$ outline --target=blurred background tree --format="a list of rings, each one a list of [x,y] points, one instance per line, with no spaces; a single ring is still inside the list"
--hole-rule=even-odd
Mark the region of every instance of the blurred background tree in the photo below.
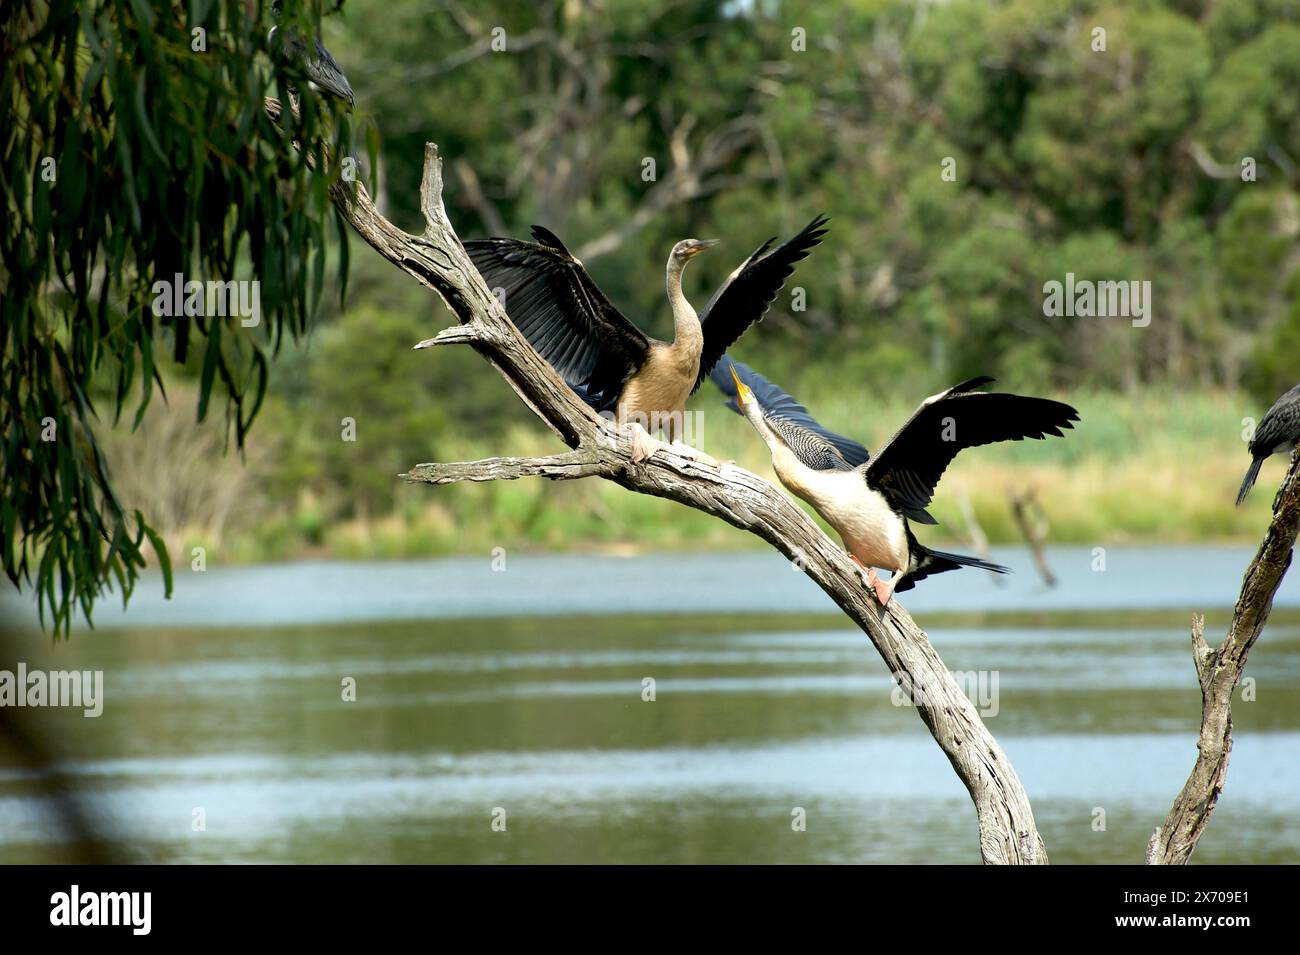
[[[3,500],[0,509],[4,570],[14,583],[35,584],[43,619],[66,631],[75,606],[89,619],[95,598],[115,583],[129,597],[151,543],[171,587],[167,550],[140,510],[125,506],[115,489],[95,432],[125,413],[138,426],[163,380],[164,357],[197,370],[197,416],[203,421],[215,397],[239,446],[266,395],[268,350],[305,331],[321,295],[326,272],[325,236],[333,218],[324,178],[307,169],[308,152],[289,149],[287,135],[264,114],[263,96],[308,86],[300,65],[267,55],[268,9],[231,0],[190,5],[106,0],[24,0],[3,7],[3,223],[0,227],[0,295],[4,348],[0,367]],[[225,317],[160,317],[153,312],[155,281],[172,282],[178,273],[187,281],[260,281],[260,322],[252,328]],[[310,145],[327,129],[317,101],[307,96],[300,119],[288,119],[289,133]],[[285,11],[285,28],[314,31],[323,5],[318,0]],[[346,127],[332,123],[343,143]]]
[[[356,82],[384,135],[384,193],[395,218],[414,224],[421,141],[435,135],[453,158],[450,196],[461,234],[522,233],[534,221],[560,232],[620,305],[666,329],[656,277],[665,248],[682,235],[722,235],[729,252],[701,260],[692,279],[703,293],[755,243],[825,210],[834,217],[832,240],[800,268],[798,282],[811,290],[805,315],[773,315],[770,328],[744,345],[779,370],[807,365],[809,347],[822,359],[878,368],[878,354],[910,353],[914,371],[938,382],[967,373],[1013,371],[1063,387],[1084,383],[1131,389],[1168,380],[1234,388],[1246,381],[1260,402],[1287,385],[1288,375],[1246,375],[1261,342],[1286,333],[1297,236],[1296,196],[1300,181],[1300,4],[1278,0],[1106,3],[1035,0],[925,4],[871,0],[832,5],[802,2],[567,0],[470,6],[456,1],[375,3],[353,0],[338,45],[358,66]],[[1140,337],[1112,322],[1044,319],[1042,283],[1069,270],[1079,277],[1152,279],[1159,319]],[[944,157],[955,160],[956,182],[940,178]],[[1256,181],[1242,181],[1242,160],[1254,160]],[[643,181],[645,160],[655,161],[656,181]]]

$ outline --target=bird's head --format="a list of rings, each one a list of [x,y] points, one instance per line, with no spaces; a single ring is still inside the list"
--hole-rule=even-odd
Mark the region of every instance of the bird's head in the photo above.
[[[272,0],[270,7],[270,15],[275,24],[270,29],[267,35],[267,40],[268,44],[275,44],[282,12],[282,0]]]
[[[709,240],[687,239],[679,242],[672,248],[671,258],[678,263],[684,264],[696,255],[718,244],[718,240]]]
[[[734,364],[730,365],[730,373],[736,387],[736,401],[741,410],[745,410],[746,406],[755,402],[754,401],[752,390],[740,379],[735,369]]]
[[[757,421],[762,420],[762,408],[758,403],[751,389],[741,380],[736,371],[734,364],[729,368],[736,388],[735,402],[741,413],[757,427]]]

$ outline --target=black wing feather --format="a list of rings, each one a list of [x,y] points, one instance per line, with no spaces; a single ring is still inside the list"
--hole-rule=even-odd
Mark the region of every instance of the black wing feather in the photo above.
[[[817,436],[832,447],[839,458],[850,468],[859,466],[870,459],[869,450],[856,441],[834,432],[817,422],[795,398],[742,363],[724,357],[711,372],[710,378],[728,398],[727,406],[736,412],[741,413],[736,401],[736,390],[729,371],[733,366],[741,381],[751,389],[765,417],[784,438],[785,434],[775,422],[787,422]],[[819,453],[807,459],[799,455],[804,464],[818,470],[825,470],[836,465],[823,463],[825,459]],[[791,444],[797,455],[801,452]]]
[[[613,409],[628,379],[644,364],[650,348],[650,340],[609,301],[580,263],[553,233],[537,225],[531,229],[537,243],[505,238],[466,241],[465,249],[491,289],[503,288],[506,312],[531,345],[553,366],[570,387],[598,411]]]
[[[775,237],[761,245],[745,262],[715,293],[700,313],[704,342],[699,371],[692,393],[697,390],[728,349],[754,323],[762,318],[794,269],[795,264],[805,258],[824,236],[827,217],[819,215],[793,238],[769,252]]]
[[[970,390],[993,380],[985,377],[967,381],[924,403],[872,460],[865,472],[866,482],[908,517],[924,512],[945,469],[961,450],[997,442],[1027,438],[1042,439],[1047,435],[1062,436],[1062,429],[1071,429],[1079,417],[1075,408],[1054,400],[1003,393],[977,392]]]

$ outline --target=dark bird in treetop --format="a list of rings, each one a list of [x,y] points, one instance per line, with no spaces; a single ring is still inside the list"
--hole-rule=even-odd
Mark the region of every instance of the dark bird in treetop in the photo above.
[[[277,47],[281,55],[298,64],[308,78],[310,87],[313,91],[322,92],[347,102],[351,107],[355,102],[354,93],[340,65],[317,38],[313,38],[315,55],[308,55],[305,41],[293,30],[280,30],[278,25],[272,27],[268,35],[268,42]],[[282,0],[273,0],[271,7],[273,17],[279,19],[282,12]]]

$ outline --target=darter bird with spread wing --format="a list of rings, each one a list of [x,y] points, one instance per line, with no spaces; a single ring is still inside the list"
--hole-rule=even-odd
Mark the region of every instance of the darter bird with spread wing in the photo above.
[[[899,431],[872,457],[866,447],[821,425],[790,395],[743,364],[726,359],[713,370],[711,378],[730,399],[728,406],[746,417],[769,448],[776,476],[787,489],[810,504],[839,534],[852,560],[860,567],[881,604],[887,604],[895,591],[906,591],[929,575],[971,566],[1004,574],[1007,568],[973,557],[931,550],[916,539],[908,522],[937,524],[926,509],[946,468],[961,450],[1002,441],[1060,435],[1080,418],[1072,406],[1049,399],[975,390],[993,381],[988,377],[973,378],[925,400]],[[894,572],[887,583],[876,576],[875,567]]]
[[[799,262],[822,240],[826,218],[818,216],[790,240],[773,248],[775,237],[764,243],[732,273],[698,314],[682,292],[682,274],[689,260],[716,244],[716,240],[685,239],[672,248],[666,267],[666,290],[675,325],[672,342],[653,340],[627,318],[604,295],[580,262],[553,233],[537,225],[532,230],[536,243],[501,237],[468,241],[464,247],[518,329],[584,401],[631,432],[634,462],[641,462],[665,445],[651,436],[656,430],[666,431],[673,450],[693,459],[717,462],[685,444],[685,404],[729,347],[753,324],[762,318]]]

